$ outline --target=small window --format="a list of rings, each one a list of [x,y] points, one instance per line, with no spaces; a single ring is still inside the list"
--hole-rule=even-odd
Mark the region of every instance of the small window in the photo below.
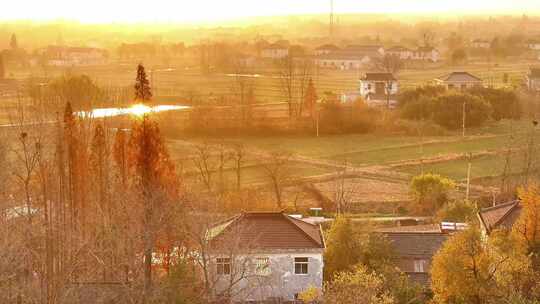
[[[368,90],[371,90],[372,87],[371,84],[368,84],[367,86]]]
[[[231,265],[230,258],[217,258],[216,260],[217,270],[217,274],[220,275],[229,275],[231,272]]]
[[[426,271],[426,267],[427,261],[426,260],[414,260],[414,272],[419,273],[424,273],[428,271]]]
[[[266,276],[270,274],[270,261],[268,257],[263,257],[259,258],[256,258],[255,263],[256,269],[256,274],[262,276]]]
[[[296,257],[294,261],[295,270],[295,274],[308,274],[308,258],[306,257]]]

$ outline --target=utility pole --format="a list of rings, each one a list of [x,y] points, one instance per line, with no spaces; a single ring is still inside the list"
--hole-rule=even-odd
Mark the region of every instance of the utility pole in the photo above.
[[[465,138],[466,121],[466,102],[463,102],[463,106],[462,121],[462,137]]]
[[[466,199],[467,203],[469,201],[470,191],[470,182],[471,176],[472,158],[472,154],[470,151],[467,157],[468,161],[467,175],[466,194]]]
[[[319,127],[320,113],[320,109],[317,103],[316,105],[317,110],[316,125],[316,136],[319,137]]]
[[[334,0],[330,0],[330,9],[329,26],[329,36],[332,40],[333,37],[334,31]]]

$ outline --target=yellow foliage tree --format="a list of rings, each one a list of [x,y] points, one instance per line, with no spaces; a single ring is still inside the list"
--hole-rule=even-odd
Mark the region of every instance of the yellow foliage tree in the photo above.
[[[526,188],[521,188],[517,190],[521,201],[522,211],[519,218],[513,227],[513,233],[516,238],[527,250],[527,252],[536,256],[540,255],[540,190],[538,185],[531,185]]]
[[[485,241],[477,228],[470,228],[451,237],[434,257],[431,271],[433,295],[436,303],[464,303],[480,304],[491,303],[496,299],[511,296],[522,291],[524,286],[530,283],[531,271],[529,258],[515,244],[507,233],[497,231],[491,234],[489,240]]]

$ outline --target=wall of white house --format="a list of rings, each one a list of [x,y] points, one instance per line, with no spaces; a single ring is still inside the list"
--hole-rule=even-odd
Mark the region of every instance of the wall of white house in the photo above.
[[[263,58],[270,58],[277,59],[284,58],[288,56],[288,49],[264,49],[261,54]]]
[[[296,295],[304,291],[311,286],[318,288],[322,288],[323,278],[323,261],[322,250],[311,250],[304,252],[300,251],[277,253],[260,253],[238,256],[234,260],[236,261],[230,274],[216,274],[216,265],[210,265],[216,278],[216,289],[217,293],[221,292],[229,288],[231,280],[240,279],[237,283],[233,285],[231,295],[233,301],[262,301],[272,298],[280,298],[286,301],[290,301],[294,300]],[[308,274],[295,274],[295,258],[302,257],[308,258]],[[269,271],[262,273],[256,269],[257,258],[268,258]],[[211,260],[215,263],[216,257]]]
[[[527,75],[527,86],[529,90],[536,91],[540,90],[540,79],[534,78],[529,78]]]
[[[381,83],[384,85],[385,89],[387,85],[387,81],[375,81],[361,80],[360,83],[360,95],[364,97],[364,98],[369,94],[387,94],[386,89],[385,90],[384,92],[378,92],[376,91],[377,83]],[[397,81],[392,81],[390,84],[390,94],[392,95],[397,94],[399,90],[399,86]]]

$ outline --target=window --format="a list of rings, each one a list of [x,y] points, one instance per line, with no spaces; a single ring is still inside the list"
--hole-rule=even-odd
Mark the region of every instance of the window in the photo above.
[[[216,260],[217,270],[217,274],[220,275],[229,275],[231,272],[231,265],[230,258],[217,258]]]
[[[298,257],[294,259],[295,273],[296,274],[308,274],[308,258],[306,257]]]
[[[367,87],[368,90],[371,90],[372,87],[371,84],[368,84]]]
[[[426,271],[426,267],[427,261],[426,260],[414,260],[414,272],[419,273],[424,273],[428,271]]]
[[[257,275],[264,276],[266,276],[270,274],[270,269],[269,264],[270,262],[268,257],[259,257],[261,258],[256,258],[255,263],[256,268],[255,270]]]

